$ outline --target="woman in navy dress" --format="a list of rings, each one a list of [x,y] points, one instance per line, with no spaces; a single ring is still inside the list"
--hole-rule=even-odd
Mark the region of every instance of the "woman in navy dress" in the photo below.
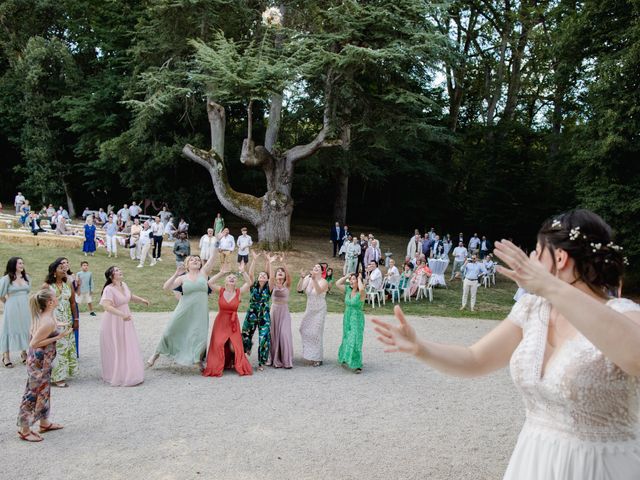
[[[85,255],[89,254],[93,256],[96,249],[95,235],[96,233],[96,227],[93,222],[93,216],[89,215],[86,219],[86,222],[84,226],[84,230],[85,240],[83,246],[83,251]]]

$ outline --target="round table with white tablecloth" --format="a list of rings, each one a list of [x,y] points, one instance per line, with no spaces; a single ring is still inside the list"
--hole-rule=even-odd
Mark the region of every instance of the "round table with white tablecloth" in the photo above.
[[[432,272],[430,281],[430,285],[433,286],[441,285],[446,287],[446,283],[444,274],[449,264],[449,258],[435,259],[428,259],[428,265]]]

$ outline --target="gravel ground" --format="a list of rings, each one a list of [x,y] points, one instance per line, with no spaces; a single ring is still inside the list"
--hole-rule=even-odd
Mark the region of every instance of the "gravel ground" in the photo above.
[[[36,445],[20,441],[16,434],[15,420],[26,377],[22,364],[11,370],[0,367],[0,479],[118,479],[131,478],[168,479],[419,479],[501,479],[523,420],[523,407],[506,369],[481,379],[449,378],[402,354],[384,354],[369,323],[365,334],[363,374],[357,376],[335,364],[341,336],[341,316],[328,315],[325,332],[325,365],[317,368],[303,366],[298,330],[301,314],[293,315],[295,366],[289,371],[269,369],[244,378],[229,370],[222,378],[204,378],[194,369],[176,366],[162,356],[153,369],[147,371],[145,384],[131,388],[116,388],[105,385],[100,378],[99,355],[99,319],[81,315],[80,374],[67,389],[53,389],[51,420],[65,424],[65,430],[46,434],[46,440]],[[419,335],[436,340],[469,344],[496,325],[495,321],[411,317]],[[151,354],[170,315],[166,313],[136,314],[135,320],[145,358]],[[251,359],[253,366],[258,362],[254,350]]]

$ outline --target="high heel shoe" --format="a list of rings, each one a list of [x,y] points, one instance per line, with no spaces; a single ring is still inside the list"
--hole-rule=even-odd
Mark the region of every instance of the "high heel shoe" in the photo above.
[[[146,365],[148,368],[152,368],[157,360],[159,356],[159,354],[154,354],[147,360]]]

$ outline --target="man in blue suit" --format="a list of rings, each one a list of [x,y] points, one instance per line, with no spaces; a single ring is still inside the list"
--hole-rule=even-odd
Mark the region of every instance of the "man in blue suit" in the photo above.
[[[342,241],[344,237],[344,229],[340,225],[340,223],[336,221],[335,226],[331,228],[331,235],[330,237],[333,244],[333,257],[336,257],[341,245]]]

